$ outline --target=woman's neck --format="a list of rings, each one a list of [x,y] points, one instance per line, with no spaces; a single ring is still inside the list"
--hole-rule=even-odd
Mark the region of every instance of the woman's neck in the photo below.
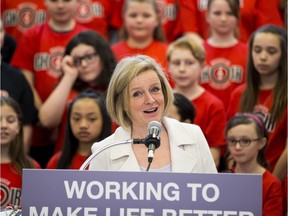
[[[127,40],[127,45],[128,43],[129,47],[133,48],[137,48],[142,49],[147,47],[152,43],[153,39],[152,37],[148,39],[144,40],[136,40],[133,38],[129,37]]]
[[[221,48],[230,47],[236,45],[238,43],[238,39],[236,37],[235,39],[234,33],[232,34],[222,35],[215,33],[213,33],[211,37],[207,39],[207,43],[212,46]]]

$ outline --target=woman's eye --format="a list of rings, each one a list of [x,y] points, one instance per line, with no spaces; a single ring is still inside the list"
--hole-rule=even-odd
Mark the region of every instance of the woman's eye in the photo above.
[[[133,93],[133,97],[137,97],[141,95],[141,92],[138,91]]]
[[[160,88],[158,87],[154,87],[150,90],[153,92],[159,92],[160,90]]]

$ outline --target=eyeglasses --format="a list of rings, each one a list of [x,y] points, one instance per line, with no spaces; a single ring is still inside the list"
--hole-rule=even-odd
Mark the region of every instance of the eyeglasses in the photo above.
[[[257,141],[261,140],[261,138],[253,139],[246,138],[238,139],[238,140],[234,138],[229,138],[227,139],[226,140],[227,144],[230,146],[236,146],[236,145],[239,141],[240,146],[242,147],[246,147],[250,145],[252,143],[250,142]]]
[[[86,60],[84,61],[88,64],[94,63],[93,62],[95,58],[98,54],[99,53],[94,52],[94,53],[83,55],[85,56],[79,57],[74,57],[73,62],[74,66],[78,67],[81,66],[83,60]]]

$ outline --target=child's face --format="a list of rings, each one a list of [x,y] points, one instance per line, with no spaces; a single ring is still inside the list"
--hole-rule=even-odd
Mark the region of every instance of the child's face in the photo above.
[[[169,64],[169,71],[174,82],[177,87],[182,87],[182,88],[191,86],[197,84],[198,84],[200,74],[203,68],[199,61],[195,58],[189,49],[183,48],[175,48],[173,52],[171,54]]]
[[[240,124],[228,130],[227,135],[227,142],[229,151],[231,155],[237,164],[245,165],[253,163],[257,163],[257,157],[259,150],[260,150],[264,147],[265,143],[263,141],[259,140],[254,140],[261,138],[257,136],[256,127],[257,126],[253,123],[249,123],[251,124]],[[235,145],[231,145],[228,140],[231,140],[231,142],[237,140],[236,143],[237,142]],[[241,145],[238,141],[242,139],[243,145]],[[251,142],[248,141],[250,140]]]
[[[73,106],[71,111],[70,122],[72,131],[75,137],[79,140],[79,144],[86,145],[92,145],[99,136],[101,134],[103,125],[103,120],[101,112],[99,107],[93,99],[87,98],[83,98],[75,102]]]
[[[134,40],[141,41],[145,41],[145,40],[153,38],[153,34],[155,29],[158,25],[159,24],[155,10],[151,4],[146,2],[130,2],[127,7],[127,9],[124,14],[124,24],[129,36],[129,38],[133,38]]]
[[[7,105],[3,105],[2,107],[1,105],[0,121],[1,127],[0,131],[1,139],[1,143],[0,141],[1,146],[5,146],[10,144],[15,138],[19,132],[20,130],[20,124],[16,113],[11,107]]]
[[[281,52],[280,41],[277,35],[270,33],[259,33],[255,35],[255,36],[252,48],[252,55],[254,66],[261,76],[270,75],[276,73],[280,63],[281,57]]]
[[[71,56],[73,57],[74,61],[74,62],[78,64],[76,66],[79,72],[79,79],[87,83],[89,83],[93,85],[93,82],[100,76],[102,69],[101,60],[99,54],[95,51],[94,47],[85,44],[81,44],[73,48],[71,52]]]
[[[236,16],[234,16],[230,7],[227,1],[225,0],[214,0],[211,4],[210,9],[207,13],[207,21],[210,26],[210,29],[215,32],[216,32],[221,35],[225,35],[230,33],[234,33],[235,30],[237,26],[237,20]]]
[[[49,14],[49,16],[53,22],[60,24],[70,23],[71,19],[73,19],[74,16],[77,8],[78,6],[78,0],[45,0],[44,3]]]

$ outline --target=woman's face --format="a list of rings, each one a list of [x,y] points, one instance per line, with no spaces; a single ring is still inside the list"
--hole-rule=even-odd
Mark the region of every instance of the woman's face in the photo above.
[[[130,116],[132,123],[133,128],[139,127],[140,128],[146,128],[149,123],[154,120],[161,122],[163,115],[165,103],[160,81],[156,72],[152,69],[145,71],[141,72],[139,75],[132,79],[129,86],[129,110]]]
[[[1,106],[0,120],[1,126],[0,132],[1,138],[1,143],[0,141],[1,146],[6,146],[10,144],[15,138],[19,132],[20,130],[20,125],[16,112],[9,106],[5,104],[6,105]]]
[[[84,44],[79,44],[79,45],[72,49],[71,54],[69,54],[73,57],[75,66],[76,66],[79,72],[79,79],[83,81],[91,84],[100,76],[102,69],[101,60],[99,55],[96,50],[92,46]]]
[[[270,33],[257,33],[255,36],[252,48],[252,56],[254,65],[256,69],[261,76],[265,76],[277,73],[281,58],[281,47],[279,38],[277,35]]]
[[[129,2],[127,8],[127,9],[124,14],[124,24],[129,36],[135,40],[139,41],[143,41],[148,39],[153,38],[154,31],[156,27],[157,27],[159,23],[157,18],[157,14],[155,10],[151,4],[146,2]]]
[[[91,145],[97,140],[100,135],[102,131],[103,124],[103,120],[102,116],[101,111],[98,105],[94,100],[95,99],[87,98],[83,98],[75,102],[73,106],[71,111],[70,122],[72,131],[75,137],[79,140],[79,144],[84,144]]]

